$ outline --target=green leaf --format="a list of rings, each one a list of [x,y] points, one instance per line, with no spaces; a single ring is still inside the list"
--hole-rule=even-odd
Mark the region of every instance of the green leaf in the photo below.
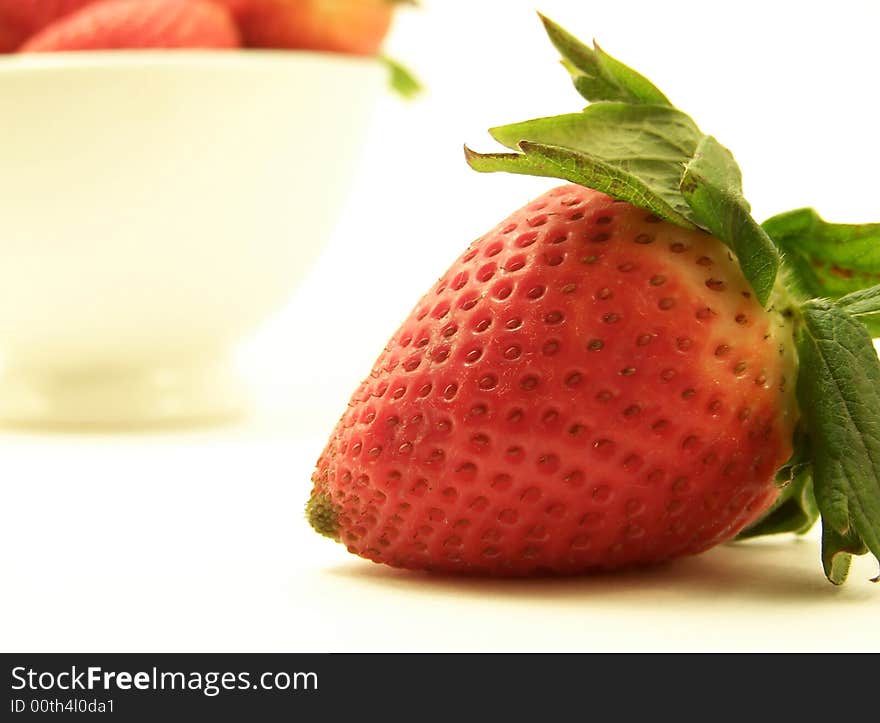
[[[588,101],[625,101],[631,103],[641,103],[671,105],[665,95],[646,78],[606,53],[594,43],[594,48],[590,48],[548,18],[539,14],[549,38],[563,58],[563,64],[571,75],[576,89]]]
[[[678,110],[665,106],[602,102],[587,107],[583,112],[538,119],[492,128],[490,132],[494,138],[507,147],[517,149],[521,141],[566,148],[595,157],[636,177],[682,216],[689,218],[690,210],[678,190],[684,164],[692,158],[702,135],[690,117]]]
[[[630,102],[671,106],[670,102],[664,94],[646,78],[628,66],[619,61],[607,53],[594,41],[594,55],[597,60],[601,72],[605,77],[613,80],[617,85],[628,93]]]
[[[690,117],[678,110],[648,80],[595,46],[590,48],[550,20],[541,16],[548,34],[585,98],[595,102],[581,112],[537,119],[493,128],[490,132],[499,142],[517,151],[527,143],[553,150],[531,159],[516,159],[510,154],[467,154],[472,166],[478,170],[512,172],[557,177],[585,185],[605,181],[604,187],[592,187],[650,210],[662,218],[689,228],[699,227],[712,233],[734,250],[744,274],[762,305],[768,304],[781,260],[772,240],[750,214],[750,206],[742,194],[741,173],[731,153],[711,137],[704,135]],[[608,190],[609,186],[623,188],[624,196]]]
[[[411,99],[417,95],[422,91],[422,86],[420,82],[410,70],[397,61],[387,56],[381,56],[380,59],[385,65],[389,72],[389,82],[392,89],[405,99]]]
[[[800,426],[795,433],[794,452],[791,458],[776,476],[776,483],[781,489],[779,496],[774,504],[762,517],[739,534],[737,539],[746,539],[759,536],[786,533],[804,534],[812,528],[819,516],[813,489],[809,441]]]
[[[838,305],[846,309],[849,314],[863,323],[868,329],[870,334],[875,338],[880,336],[880,286],[872,287],[853,292],[839,299]]]
[[[814,299],[801,305],[801,319],[796,339],[800,366],[797,391],[806,431],[811,440],[811,457],[815,498],[823,521],[823,559],[828,577],[833,582],[843,581],[845,558],[839,556],[866,548],[880,560],[880,362],[866,328],[844,308],[828,300]]]
[[[848,576],[853,555],[865,554],[867,550],[862,542],[856,537],[849,537],[838,533],[832,528],[823,523],[822,532],[822,558],[823,568],[829,581],[836,585],[842,585]]]
[[[880,223],[864,224],[837,224],[825,222],[813,209],[805,208],[779,214],[765,221],[762,226],[783,253],[783,265],[793,290],[805,298],[822,297],[835,299],[880,281]],[[865,320],[875,337],[880,335],[880,320]]]
[[[704,136],[681,178],[681,192],[699,223],[724,242],[736,253],[741,268],[761,304],[766,305],[773,289],[780,262],[779,254],[772,240],[749,213],[749,206],[742,195],[740,171],[729,151],[723,147],[711,136]]]
[[[793,471],[793,478],[787,483],[775,504],[762,518],[739,534],[737,539],[747,539],[760,536],[787,533],[804,534],[812,528],[819,516],[813,492],[811,470],[809,465],[801,465]]]
[[[465,147],[466,160],[473,169],[480,172],[502,172],[559,178],[586,186],[646,209],[658,217],[688,228],[693,228],[692,224],[657,193],[638,178],[594,156],[566,148],[523,141],[520,145],[521,153],[496,153],[482,154]]]
[[[701,135],[697,146],[689,161],[684,175],[689,171],[697,173],[706,178],[715,186],[728,195],[742,197],[742,178],[740,169],[729,149],[721,145],[714,137]],[[741,197],[741,204],[748,213],[751,206]]]
[[[837,300],[837,305],[845,309],[852,315],[857,317],[874,314],[880,312],[880,285],[871,286],[848,294]]]

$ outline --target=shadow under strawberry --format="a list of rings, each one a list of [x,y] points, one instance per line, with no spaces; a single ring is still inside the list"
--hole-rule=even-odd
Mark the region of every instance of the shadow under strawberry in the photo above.
[[[753,541],[721,545],[701,555],[662,562],[582,575],[561,576],[553,573],[519,578],[405,571],[386,566],[351,563],[329,568],[326,573],[334,578],[386,588],[408,595],[424,595],[437,602],[449,597],[461,602],[491,599],[565,605],[587,606],[593,603],[613,601],[638,607],[650,598],[652,607],[660,606],[665,598],[686,600],[688,605],[714,605],[721,599],[727,604],[751,602],[797,606],[820,605],[830,600],[843,604],[860,604],[877,596],[874,588],[829,586],[814,569],[816,546],[804,538],[789,541]]]

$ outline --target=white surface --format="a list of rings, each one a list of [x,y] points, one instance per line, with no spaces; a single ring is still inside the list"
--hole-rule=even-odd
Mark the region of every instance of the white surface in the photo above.
[[[341,547],[312,533],[302,518],[312,465],[349,395],[409,307],[467,243],[552,181],[473,174],[461,159],[462,142],[488,148],[485,126],[580,107],[526,2],[426,2],[422,14],[409,13],[398,28],[390,49],[412,63],[431,85],[431,92],[414,106],[384,100],[353,197],[330,245],[286,309],[251,340],[241,359],[256,396],[254,413],[238,425],[179,432],[120,435],[43,435],[6,432],[0,438],[4,472],[0,481],[0,648],[5,650],[308,651],[405,650],[880,650],[880,587],[867,582],[877,566],[861,557],[843,589],[823,581],[816,536],[730,546],[646,572],[553,581],[466,581],[391,571],[350,556]],[[880,160],[872,86],[880,8],[870,2],[754,4],[718,20],[704,3],[589,3],[546,1],[545,12],[640,69],[737,153],[757,217],[812,203],[831,221],[880,220],[874,180]]]
[[[347,195],[377,96],[384,86],[384,69],[374,60],[316,53],[144,52],[0,55],[0,350],[10,371],[0,374],[0,419],[34,422],[113,424],[226,414],[236,402],[220,368],[237,341],[283,305],[327,239]]]

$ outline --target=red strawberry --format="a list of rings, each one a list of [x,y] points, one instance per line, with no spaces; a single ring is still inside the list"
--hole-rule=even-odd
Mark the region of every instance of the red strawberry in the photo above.
[[[649,80],[597,47],[589,47],[547,18],[541,19],[578,91],[591,104],[581,111],[491,128],[490,133],[509,150],[484,154],[465,148],[465,158],[474,170],[556,177],[578,183],[553,190],[516,213],[470,247],[413,310],[355,394],[318,462],[306,515],[315,528],[369,559],[403,567],[494,574],[568,573],[650,562],[699,552],[733,537],[806,532],[821,518],[823,569],[832,584],[845,581],[853,555],[870,553],[880,561],[880,366],[871,338],[880,336],[880,286],[865,287],[880,273],[880,263],[864,250],[880,240],[880,224],[828,224],[813,209],[796,209],[757,223],[742,192],[742,174],[731,153],[678,108]]]
[[[162,48],[231,48],[239,46],[238,31],[227,9],[206,0],[107,0],[84,8],[51,24],[31,38],[21,48],[21,52],[43,52],[85,50]]]
[[[13,52],[21,43],[26,34],[22,33],[10,25],[5,23],[0,18],[0,53],[4,53]]]
[[[646,211],[580,186],[568,185],[553,190],[517,212],[471,246],[422,299],[385,348],[368,379],[357,390],[317,464],[308,512],[312,525],[363,557],[401,567],[500,574],[528,574],[544,570],[569,573],[652,561],[699,552],[730,538],[768,509],[777,496],[773,473],[790,457],[795,411],[790,323],[780,312],[763,310],[727,248],[713,236],[658,220]]]
[[[250,47],[304,49],[366,55],[376,54],[389,29],[393,16],[394,2],[387,0],[219,0],[232,9],[242,33],[244,44]]]
[[[0,0],[0,52],[12,52],[29,37],[56,19],[69,14],[88,4],[96,2],[96,0]]]

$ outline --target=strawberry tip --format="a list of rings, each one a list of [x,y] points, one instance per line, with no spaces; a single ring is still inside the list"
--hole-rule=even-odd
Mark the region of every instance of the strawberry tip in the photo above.
[[[337,541],[339,528],[338,515],[338,506],[333,503],[329,493],[315,491],[306,504],[306,516],[310,524],[317,533]]]

